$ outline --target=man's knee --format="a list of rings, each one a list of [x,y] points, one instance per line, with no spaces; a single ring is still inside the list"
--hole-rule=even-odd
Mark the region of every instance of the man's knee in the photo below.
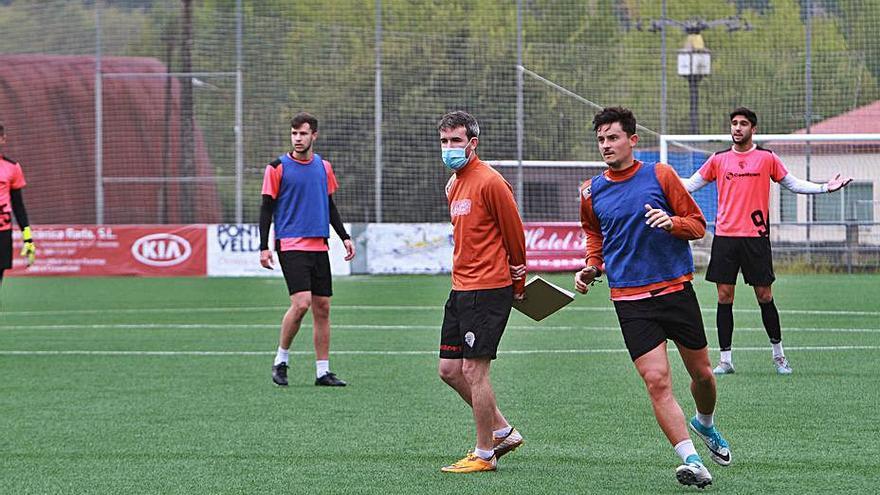
[[[706,366],[701,368],[692,374],[692,379],[695,385],[701,388],[704,388],[714,386],[715,382],[715,377],[712,371],[711,366]]]
[[[718,303],[723,304],[731,304],[734,302],[735,290],[735,286],[724,284],[720,284],[717,286],[718,298]]]
[[[443,381],[449,384],[460,382],[463,378],[461,360],[456,360],[449,359],[445,360],[441,360],[438,369],[438,374]]]
[[[313,297],[311,303],[311,307],[314,317],[325,317],[329,316],[330,310],[330,297]]]
[[[464,359],[461,369],[462,374],[467,382],[471,384],[476,384],[486,379],[488,375],[488,369],[491,362],[490,358],[477,358],[473,359]]]
[[[671,381],[668,371],[660,370],[648,370],[642,376],[649,394],[653,398],[661,398],[671,394]]]
[[[294,317],[301,319],[309,309],[311,304],[311,298],[302,294],[306,293],[296,293],[290,297],[290,311],[292,311]]]
[[[772,291],[771,286],[755,286],[754,289],[756,297],[759,303],[764,304],[768,303],[773,300]]]

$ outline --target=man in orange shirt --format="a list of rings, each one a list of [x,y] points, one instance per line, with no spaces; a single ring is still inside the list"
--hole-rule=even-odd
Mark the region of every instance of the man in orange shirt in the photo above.
[[[666,164],[644,164],[633,158],[633,149],[638,141],[635,116],[627,108],[604,108],[593,120],[599,148],[609,169],[584,183],[580,196],[581,222],[587,237],[586,267],[575,275],[575,290],[585,294],[596,277],[605,272],[626,346],[634,363],[646,386],[657,422],[683,462],[675,471],[679,483],[701,487],[712,483],[712,476],[703,464],[688,434],[688,426],[704,441],[714,462],[724,466],[732,462],[729,446],[714,425],[716,385],[708,355],[707,342],[699,306],[691,284],[694,267],[688,240],[702,238],[705,232],[706,222],[699,208],[683,186],[674,170]],[[667,352],[667,339],[673,340],[692,380],[690,389],[696,405],[696,414],[688,423],[672,392],[671,372]]]
[[[480,130],[475,118],[462,110],[443,115],[438,125],[443,163],[455,172],[446,185],[454,241],[452,289],[446,303],[440,342],[439,375],[472,409],[477,431],[476,447],[462,459],[442,468],[442,472],[463,473],[495,470],[498,458],[514,450],[524,442],[520,433],[510,425],[497,406],[489,375],[489,370],[508,320],[513,300],[524,298],[525,246],[524,231],[511,187],[498,172],[479,159],[476,153]]]

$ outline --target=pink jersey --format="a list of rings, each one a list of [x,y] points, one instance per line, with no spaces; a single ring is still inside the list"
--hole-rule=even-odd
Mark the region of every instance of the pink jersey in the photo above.
[[[0,231],[12,230],[12,211],[10,191],[23,188],[26,184],[22,170],[18,163],[0,155]]]
[[[715,235],[734,237],[769,237],[769,203],[770,181],[779,182],[787,175],[788,171],[776,154],[771,151],[756,146],[747,152],[738,152],[732,149],[715,153],[699,169],[700,176],[707,181],[717,181],[718,201],[715,229]]]
[[[296,237],[281,239],[280,251],[328,251],[329,247],[325,239],[318,237]],[[277,198],[280,187],[283,174],[283,165],[279,165],[275,167],[267,165],[264,175],[262,194],[269,195],[273,198]],[[323,163],[327,178],[328,186],[328,194],[334,194],[338,187],[338,182],[329,161],[323,159]],[[304,165],[311,163],[298,160],[289,155],[294,162]]]

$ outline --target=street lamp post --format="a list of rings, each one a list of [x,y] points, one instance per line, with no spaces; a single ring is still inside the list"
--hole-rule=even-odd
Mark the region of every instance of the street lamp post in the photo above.
[[[711,52],[705,46],[701,34],[688,34],[684,47],[678,53],[678,74],[688,80],[690,95],[690,108],[691,134],[699,134],[699,82],[711,73]]]
[[[729,32],[741,30],[751,30],[751,26],[744,20],[738,17],[732,17],[708,21],[701,19],[693,19],[685,21],[664,18],[657,20],[641,20],[636,23],[636,29],[654,32],[665,32],[666,26],[671,26],[681,29],[687,36],[684,47],[678,53],[678,74],[688,81],[690,93],[691,134],[699,134],[699,97],[698,88],[699,82],[711,73],[711,53],[705,46],[701,33],[705,30],[718,26],[723,26]],[[662,87],[666,87],[665,70],[663,76]],[[666,107],[665,101],[661,105],[662,109]]]

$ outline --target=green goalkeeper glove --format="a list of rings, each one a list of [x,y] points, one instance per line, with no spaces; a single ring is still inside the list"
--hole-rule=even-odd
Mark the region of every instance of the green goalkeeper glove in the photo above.
[[[27,266],[29,267],[33,265],[35,261],[36,248],[32,238],[32,234],[29,226],[22,229],[22,233],[23,247],[20,254],[26,258]]]

